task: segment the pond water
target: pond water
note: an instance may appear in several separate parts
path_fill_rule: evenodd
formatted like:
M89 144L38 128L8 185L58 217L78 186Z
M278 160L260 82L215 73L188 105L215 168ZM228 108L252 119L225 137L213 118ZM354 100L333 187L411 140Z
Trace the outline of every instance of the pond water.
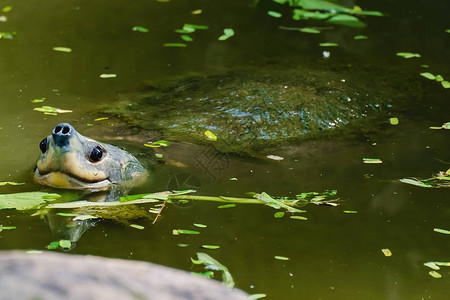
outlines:
M320 22L291 21L289 6L281 7L270 1L118 1L5 1L1 5L13 8L0 23L0 32L18 32L12 40L0 39L0 181L25 182L20 186L0 186L1 194L41 190L31 179L31 171L39 154L39 143L58 122L70 122L81 133L96 139L115 143L127 149L151 166L151 181L133 190L131 194L195 186L202 195L243 197L247 192L266 192L271 195L292 197L302 192L337 190L340 201L337 207L308 205L304 214L307 221L273 217L276 210L267 206L247 204L225 209L217 209L218 203L197 201L184 205L168 205L154 225L148 220L134 220L145 227L142 231L114 221L102 221L87 230L70 252L148 261L185 270L198 270L191 262L198 252L206 252L226 266L232 274L237 287L251 294L264 293L270 299L447 299L450 280L450 267L441 267L441 279L433 279L424 263L431 261L450 261L450 236L432 230L436 228L450 230L449 189L425 189L400 183L396 179L407 177L425 178L449 168L449 131L428 129L449 121L449 90L418 74L427 71L450 79L449 59L450 41L448 14L450 7L448 1L341 1L348 7L359 4L363 9L383 11L386 17L362 17L368 26L364 28L352 28ZM399 93L411 103L394 112L401 122L394 127L385 119L377 121L372 132L344 135L338 134L262 150L261 157L269 154L285 157L281 162L235 154L222 154L220 168L215 168L205 154L211 146L207 143L198 146L186 141L173 141L169 147L156 150L164 154L165 164L152 164L153 152L140 141L139 133L130 137L130 131L114 132L111 120L94 121L97 109L115 105L120 99L127 98L155 82L192 75L209 75L246 67L266 67L275 64L322 69L328 72L338 71L373 70L372 81L363 83L373 87L391 80ZM0 232L0 249L44 249L55 238L45 221L27 211L1 210L0 225L18 227ZM183 42L175 31L185 23L209 25L209 30L198 30L190 35L195 39L184 48L166 47L162 44ZM316 26L327 29L318 35L278 29L279 26L294 27ZM45 104L74 112L48 116L32 109ZM216 40L227 27L233 28L236 35L223 42ZM200 235L172 235L172 229L200 230ZM404 51L422 54L420 58L405 59L395 55ZM363 164L363 158L381 158L383 164ZM332 48L318 47L321 42L337 42L340 46ZM266 14L268 10L281 11L284 17L274 18ZM53 51L52 47L71 47L71 53ZM131 30L137 25L149 28L147 34ZM218 250L201 249L204 244L220 245ZM100 79L99 74L117 74L116 78ZM355 35L366 35L368 40L353 40ZM392 256L384 256L381 249L390 249ZM206 224L207 228L196 228L193 223ZM41 104L30 101L39 98L46 98ZM274 256L285 256L290 260L277 260ZM330 51L330 58L324 58L324 51Z

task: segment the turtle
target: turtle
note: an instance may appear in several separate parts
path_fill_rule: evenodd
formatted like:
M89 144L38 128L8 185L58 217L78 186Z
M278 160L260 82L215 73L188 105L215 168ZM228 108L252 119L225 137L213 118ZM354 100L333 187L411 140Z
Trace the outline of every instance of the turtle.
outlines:
M102 143L84 136L77 132L73 126L68 123L60 123L53 128L52 133L43 139L39 145L41 152L34 169L34 180L39 184L56 188L80 190L87 190L93 192L111 190L113 186L135 186L145 180L148 173L141 163L131 154L124 150L110 144Z

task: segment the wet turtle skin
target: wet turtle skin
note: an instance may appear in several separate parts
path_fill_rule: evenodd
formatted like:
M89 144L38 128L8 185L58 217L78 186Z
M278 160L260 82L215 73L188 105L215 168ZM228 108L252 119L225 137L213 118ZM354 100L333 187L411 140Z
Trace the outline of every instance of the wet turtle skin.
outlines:
M76 131L74 127L67 123L62 123L55 126L51 134L41 141L40 146L41 154L37 161L34 171L34 178L37 183L44 185L58 188L75 189L84 189L94 191L110 190L113 185L126 185L133 186L143 181L147 176L147 172L138 160L131 154L115 146L99 142L83 136Z

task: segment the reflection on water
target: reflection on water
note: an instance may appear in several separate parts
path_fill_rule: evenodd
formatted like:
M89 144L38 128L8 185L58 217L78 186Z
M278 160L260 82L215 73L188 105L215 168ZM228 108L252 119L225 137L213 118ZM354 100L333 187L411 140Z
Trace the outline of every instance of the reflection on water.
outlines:
M385 18L367 18L368 27L364 29L337 28L320 35L310 35L278 30L278 25L299 26L288 18L274 19L266 14L267 1L256 7L250 5L252 1L135 1L131 2L113 1L47 1L43 3L13 3L6 22L0 22L0 32L18 31L14 40L0 40L0 155L1 159L0 180L26 182L24 186L0 186L1 194L41 189L31 182L31 170L39 153L39 142L56 123L69 121L82 132L96 139L109 142L123 137L140 142L120 141L116 142L146 161L153 156L141 143L148 142L146 134L131 130L118 136L107 121L94 122L91 113L101 105L113 105L122 93L135 92L143 85L167 78L182 78L189 74L206 75L249 65L267 67L268 63L313 67L330 71L353 72L359 68L373 70L373 80L363 84L371 85L408 75L409 82L399 82L398 92L410 97L413 104L399 112L400 125L392 126L382 120L376 126L384 130L344 137L335 137L308 141L295 145L262 149L260 159L230 154L220 158L227 162L218 168L203 159L204 147L179 141L161 151L164 163L150 164L153 175L148 184L135 189L132 193L159 191L174 187L198 187L202 195L242 196L247 192L265 192L277 196L291 196L301 192L337 189L342 202L338 207L306 206L306 221L274 217L275 210L269 207L246 205L217 210L218 204L193 202L186 205L168 205L154 226L150 220L138 220L146 229L138 230L113 220L103 220L85 232L71 253L140 259L187 270L191 268L190 258L198 251L205 251L228 267L238 286L250 293L266 293L270 299L378 299L445 298L450 280L450 268L441 267L442 279L432 279L423 263L430 261L450 261L448 236L432 231L436 228L449 229L448 189L423 189L398 183L395 179L411 176L426 178L440 170L446 170L450 161L448 131L427 129L448 121L448 92L435 82L428 81L418 75L426 63L430 72L450 78L447 62L449 51L444 12L448 12L448 2L367 1L348 2L389 13ZM0 225L18 227L0 232L0 249L44 249L53 239L47 223L25 211L1 210ZM184 23L207 24L211 29L193 34L194 42L184 49L162 47L164 43L181 41L173 29L181 28ZM42 104L75 111L67 114L46 115L32 110ZM331 50L330 58L325 60L318 42L338 42L342 46ZM197 229L202 233L196 236L172 235L172 229ZM223 42L217 40L225 27L233 27L237 35ZM419 52L423 58L406 60L395 55L399 51ZM362 158L380 158L384 163L376 165L363 164ZM136 24L150 29L147 34L131 31ZM72 53L53 52L55 46L71 47ZM204 244L221 245L219 250L199 249ZM285 157L281 162L263 158L270 154ZM368 41L353 41L356 34L368 35ZM102 73L116 73L118 78L100 79ZM389 248L394 255L386 258L380 250ZM45 103L30 103L31 99L46 97ZM274 259L276 255L289 257L288 262ZM207 224L206 228L195 228L194 223ZM190 14L195 9L202 9L202 15ZM178 243L190 244L185 248L176 247ZM343 211L358 211L354 215Z

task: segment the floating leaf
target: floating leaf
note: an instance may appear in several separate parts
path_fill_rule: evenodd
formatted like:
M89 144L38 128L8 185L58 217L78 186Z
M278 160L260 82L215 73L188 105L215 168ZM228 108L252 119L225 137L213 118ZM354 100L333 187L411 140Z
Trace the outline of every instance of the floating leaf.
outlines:
M212 132L208 130L204 132L205 136L210 140L215 141L217 141L217 136Z
M448 230L437 228L432 229L436 232L444 234L450 234L450 231Z
M216 208L223 209L228 208L232 208L236 206L236 204L224 204L226 205L221 205Z
M59 241L53 241L48 244L50 245L47 245L47 249L52 250L58 249L59 247Z
M282 212L276 212L274 215L275 218L282 218L285 214L285 213L281 211Z
M110 119L107 117L102 117L94 119L95 122L106 120Z
M53 50L56 51L69 53L72 52L72 49L68 47L53 47Z
M396 55L404 58L413 58L417 57L417 58L421 57L421 55L417 53L405 52L399 52L397 53L396 54Z
M440 267L434 262L427 262L425 263L424 264L424 265L434 270L440 270Z
M347 214L357 214L358 212L359 211L351 210L344 210L343 212Z
M366 26L366 24L362 22L357 18L351 15L345 14L337 14L328 19L327 20L328 23L343 25L351 27L361 28Z
M57 215L65 217L76 217L79 215L75 213L57 213Z
M0 232L2 232L4 230L12 230L17 228L14 226L0 226Z
M390 251L391 250L386 248L381 250L383 254L387 257L388 257L392 256L392 252Z
M46 98L44 97L40 98L36 98L29 101L32 103L39 103L44 102Z
M445 81L445 80L441 82L441 84L445 89L449 89L450 87L450 82L449 81Z
M0 186L9 185L17 186L20 185L24 185L25 183L12 182L8 181L6 182L0 182Z
M191 11L191 14L196 15L201 14L202 13L202 9L199 9Z
M208 225L198 223L194 223L193 225L200 228L206 228L207 226Z
M303 28L299 28L299 31L304 33L317 34L318 34L322 32L318 29L309 27L305 27Z
M269 11L266 13L270 16L275 17L273 18L278 18L282 17L282 14L278 12L274 11Z
M431 275L432 277L437 279L442 278L442 275L436 271L432 270L434 271L430 271L429 273L430 277Z
M295 216L290 216L291 219L302 220L307 220L307 218L305 217L299 216L293 215Z
M14 38L14 35L16 35L16 32L0 32L0 39L10 39L10 40Z
M141 230L145 229L145 227L141 225L137 224L130 224L130 227Z
M444 80L442 76L443 75L439 75L439 74L435 76L435 80L438 82L442 82Z
M58 243L61 248L66 249L70 249L72 245L71 241L69 240L60 240Z
M391 125L398 125L399 123L399 119L396 117L391 117L393 118L389 118L389 121Z
M404 178L399 180L400 182L404 183L421 187L430 188L433 186L429 184L427 184L417 179L413 178Z
M289 257L281 256L274 256L275 259L279 260L283 260L286 261L291 259Z
M162 147L166 147L170 145L170 142L169 142L165 140L159 140L155 142L153 142L150 144L144 144L144 146L149 147L155 148Z
M361 40L368 39L368 37L364 35L358 35L353 37L355 41L356 40Z
M41 106L43 107L34 108L35 111L42 112L45 114L48 114L55 115L59 113L70 113L74 111L70 110L67 110L54 107L50 106Z
M222 281L226 286L231 287L229 288L234 287L234 281L231 275L231 274L225 266L210 256L208 254L199 252L197 255L198 259L196 260L191 258L192 263L197 264L197 265L201 264L205 265L205 268L210 270L214 270L221 271L222 273Z
M330 42L323 42L325 43L320 43L319 46L324 47L337 47L338 45L338 43Z
M382 160L377 158L363 158L363 162L367 164L381 164L382 162Z
M56 194L50 194L43 192L25 192L23 193L0 194L0 209L10 209L25 210L34 209L38 207L39 205L44 204L48 201L54 200L47 197L51 195L61 197Z
M142 33L146 33L150 31L146 28L141 26L135 26L131 29L134 31L140 32Z
M424 73L420 73L420 75L426 78L431 80L435 80L435 75L431 74L433 73L426 72L422 72Z
M215 250L220 248L220 246L216 245L203 245L200 247L211 250Z
M193 38L187 35L183 35L179 36L182 37L180 38L187 42L192 42L193 40Z
M177 48L178 46L178 48L187 47L187 45L183 43L166 43L162 45L165 47L173 47Z
M179 243L176 245L181 248L184 248L189 246L189 244Z
M219 37L218 40L222 41L226 40L231 37L235 34L233 29L231 28L226 28L223 30L224 34Z
M6 6L4 7L3 7L2 11L5 13L9 12L14 8L11 6Z
M191 235L196 235L200 234L200 232L192 230L178 229L174 229L172 232L173 235L178 235L182 234Z
M280 156L274 155L267 155L266 157L273 160L279 161L284 160L284 158Z
M232 181L238 181L238 178L234 177L233 177L228 180Z
M83 214L79 215L74 218L73 217L73 221L81 221L93 219L98 219L98 217L87 214Z
M108 74L102 73L104 74L100 74L99 77L103 79L114 78L118 77L117 76L117 74L112 74L114 73Z
M263 293L259 293L255 294L252 294L247 297L248 300L255 300L265 298L267 295Z

